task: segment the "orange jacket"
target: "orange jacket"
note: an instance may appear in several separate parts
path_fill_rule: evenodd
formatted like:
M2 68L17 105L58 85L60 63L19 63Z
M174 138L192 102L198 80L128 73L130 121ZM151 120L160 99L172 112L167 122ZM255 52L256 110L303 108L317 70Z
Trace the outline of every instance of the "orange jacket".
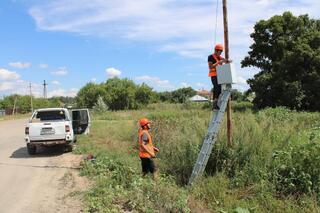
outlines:
M148 130L141 129L141 131L140 129L138 133L139 135L139 157L144 158L151 158L152 156L146 151L142 145L143 142L142 137L144 133L148 136L148 144L146 145L149 152L153 153L154 156L154 149L152 141L152 138L149 132L148 131Z
M219 64L213 68L209 68L209 72L208 76L211 77L217 76L216 68L220 65ZM215 63L223 59L222 57L217 55L213 53L212 55L216 62Z

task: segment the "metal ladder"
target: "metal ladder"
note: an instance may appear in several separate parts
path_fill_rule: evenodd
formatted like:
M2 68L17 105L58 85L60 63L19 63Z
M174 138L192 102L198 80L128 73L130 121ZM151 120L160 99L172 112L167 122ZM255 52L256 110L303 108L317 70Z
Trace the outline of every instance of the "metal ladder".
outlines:
M205 169L213 147L217 139L218 132L224 115L229 98L231 94L231 86L227 85L226 89L221 93L218 103L220 102L220 109L216 111L216 112L213 116L210 123L209 124L208 131L206 135L201 149L198 155L198 157L193 169L188 185L192 185L192 184L198 176L202 174Z

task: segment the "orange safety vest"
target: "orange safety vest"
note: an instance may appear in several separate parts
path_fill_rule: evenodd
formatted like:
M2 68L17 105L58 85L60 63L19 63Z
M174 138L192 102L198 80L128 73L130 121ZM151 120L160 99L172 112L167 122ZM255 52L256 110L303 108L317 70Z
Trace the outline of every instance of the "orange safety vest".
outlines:
M208 76L211 77L217 76L216 67L220 65L218 64L217 66L213 68L209 68L209 72ZM216 61L217 62L220 60L222 60L222 57L221 56L217 56L214 52L212 55L213 57Z
M151 158L152 156L142 147L142 143L143 143L142 137L144 133L147 134L148 138L149 141L147 145L148 151L154 154L153 144L152 142L152 138L149 132L147 131L149 130L139 130L138 135L139 133L139 157L144 158Z

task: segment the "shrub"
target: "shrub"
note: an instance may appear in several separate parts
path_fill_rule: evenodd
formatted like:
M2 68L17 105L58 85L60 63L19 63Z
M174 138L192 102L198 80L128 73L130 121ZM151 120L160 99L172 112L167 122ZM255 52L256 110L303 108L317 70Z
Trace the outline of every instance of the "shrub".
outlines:
M310 135L310 142L303 144L295 144L288 147L284 150L278 150L274 151L273 156L273 160L271 166L271 177L279 193L286 195L291 194L297 194L308 193L306 194L316 193L320 202L320 159L319 155L320 151L320 133L319 129L315 129Z

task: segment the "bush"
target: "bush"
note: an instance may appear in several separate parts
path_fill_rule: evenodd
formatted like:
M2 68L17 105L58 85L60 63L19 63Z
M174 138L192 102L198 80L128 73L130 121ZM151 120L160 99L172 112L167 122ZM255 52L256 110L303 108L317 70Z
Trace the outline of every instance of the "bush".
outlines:
M94 162L90 161L86 161L83 163L82 174L94 178L96 181L96 185L88 192L86 196L88 204L87 211L90 212L108 212L112 211L116 212L123 211L153 212L153 210L157 210L160 212L189 212L187 205L187 195L185 190L177 188L171 178L167 176L161 176L157 182L155 182L148 178L142 178L137 169L132 164L132 159L121 157L121 153L100 152Z
M183 104L171 104L159 103L153 104L143 110L110 112L94 115L96 119L93 126L91 135L79 138L80 147L77 149L88 153L96 146L100 150L95 164L91 163L85 168L88 174L98 178L96 187L89 196L91 209L101 209L106 206L117 209L122 208L131 211L147 212L152 208L163 212L170 211L174 212L187 211L187 206L191 208L190 202L186 203L187 195L198 204L215 212L232 212L245 209L251 212L318 212L319 194L319 154L320 131L319 113L298 112L283 108L270 108L257 112L249 110L240 110L233 113L233 144L230 148L226 142L226 120L224 119L206 169L205 175L201 178L190 188L186 189L182 187L187 183L202 144L212 112L208 110L203 110L187 103ZM151 131L155 145L161 149L155 161L162 175L157 187L148 180L140 180L140 172L137 145L137 123L138 119L145 116L153 122ZM82 139L85 139L87 148L83 149ZM114 168L116 164L123 168ZM140 203L144 201L145 205L141 207Z
M310 134L310 142L305 144L301 144L293 145L288 147L284 150L278 150L274 151L273 156L273 160L271 166L271 177L279 193L286 195L290 194L297 195L304 193L311 194L316 193L320 202L320 159L319 155L320 151L320 133L319 129L317 129Z

